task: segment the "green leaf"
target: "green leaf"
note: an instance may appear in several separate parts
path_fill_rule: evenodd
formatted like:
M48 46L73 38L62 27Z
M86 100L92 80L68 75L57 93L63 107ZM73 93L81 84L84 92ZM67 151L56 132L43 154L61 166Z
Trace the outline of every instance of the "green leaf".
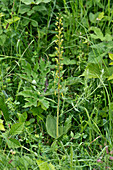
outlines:
M36 0L36 4L43 3L47 3L51 1L52 0Z
M32 98L25 98L26 101L29 101L25 104L24 108L31 107L31 106L35 106L36 108L37 104L37 100Z
M41 3L47 3L51 1L52 0L35 0L37 1L33 0L20 0L27 5L33 4L37 4L37 5Z
M113 54L111 53L109 53L109 57L112 61L113 59Z
M21 77L20 78L24 79L29 82L32 83L32 77L29 77L28 79L28 75L22 74L17 74Z
M48 115L46 121L46 128L49 135L54 138L57 138L56 131L56 124L57 118L52 116L53 115ZM63 136L63 126L59 126L59 134L58 139L62 134Z
M19 13L22 14L23 14L29 11L30 10L30 6L27 6L23 4L22 3L19 9Z
M101 69L99 68L99 64L89 63L84 72L82 75L82 76L86 76L88 78L99 78L102 73L101 74Z
M50 162L49 165L49 170L55 170L55 168Z
M35 4L35 1L33 0L21 0L24 4L28 5L33 4Z
M23 114L19 114L18 112L19 122L21 123L26 121L27 117L27 113L25 111Z
M31 70L32 72L31 64L27 63L29 62L24 61L23 60L22 65L23 70L22 70L24 74L25 72L30 79L31 76Z
M40 170L55 170L55 168L50 162L48 165L48 163L41 160L36 160L36 161L38 165Z
M73 153L73 148L71 144L70 153L70 166L73 167L73 155L74 151Z
M47 11L47 9L43 4L41 4L37 6L34 6L32 9L36 11L43 12L43 11Z
M82 25L83 23L84 27L89 28L89 25L88 18L84 17L82 20Z
M41 58L40 61L40 65L39 69L42 73L45 69L46 67L46 64L43 58Z
M38 107L33 107L31 110L31 111L34 116L38 116L37 115L42 113L43 112L43 108L42 110L40 106Z
M4 15L1 11L0 16L1 19Z
M100 39L102 42L104 39L103 34L101 30L100 29L100 28L95 27L91 27L89 30L95 31L93 32L97 35L91 34L90 34L92 38L96 39Z
M40 100L39 98L39 101L43 110L47 110L49 107L49 102L46 100Z
M0 30L0 34L3 34L3 30L1 28Z
M56 117L51 116L53 115L48 115L46 121L46 125L47 131L50 136L54 138L56 138Z
M24 19L25 18L21 19L22 25L25 26L29 24L30 20L28 18Z
M0 45L3 46L5 44L7 36L5 34L1 34L3 35L0 35Z
M104 38L102 31L101 32L100 28L94 27L90 27L92 28L88 29L94 31L95 34L90 34L92 38L96 39L100 39L102 41L112 41L113 38L111 37L113 36L108 33L107 32Z
M36 63L34 66L34 71L37 73L38 68L39 70L39 64L37 60Z
M64 134L66 134L71 127L71 124L72 116L69 116L66 120L64 124L63 133Z
M17 140L13 138L9 138L11 139L6 139L6 143L7 143L9 148L17 148L21 147L21 146L18 140Z
M98 13L94 14L91 12L90 11L89 18L90 22L95 23L97 22L96 19L98 17Z
M39 120L43 120L44 118L45 117L41 114L43 111L43 109L39 106L37 107L33 107L33 109L31 109L32 114L35 116L37 116L37 120L39 123Z
M66 65L71 65L76 64L76 61L68 58L69 57L64 57L62 63Z
M113 65L113 62L112 62L108 65Z
M33 10L28 11L27 14L29 16L30 16L34 13L36 12L32 9Z
M32 26L37 27L38 27L38 22L37 21L33 21L31 22Z
M24 123L17 123L15 124L14 124L11 126L10 135L15 135L19 134L23 131L24 125Z
M113 38L111 37L113 36L107 33L104 38L104 41L112 41Z
M46 128L49 135L54 138L57 138L56 129L56 127L57 123L56 125L57 118L52 116L53 115L48 115L46 121ZM63 135L63 126L59 126L58 129L59 129L59 133L57 134L59 134L58 138Z
M27 97L37 99L38 95L37 97L37 94L30 90L26 90L21 92L20 92L16 95L21 95L25 97L26 99L26 97L29 98ZM28 100L28 99L27 98L27 100Z
M91 50L90 54L89 52L88 63L96 63L94 64L102 63L103 56L99 55L96 54L96 50L95 53L95 55Z
M104 75L107 79L108 78L112 75L113 71L113 67L106 67L104 68L105 72Z
M99 13L98 18L98 20L102 20L100 19L104 18L104 12L100 12L102 13Z
M98 49L100 51L106 51L106 48L110 50L109 51L113 48L113 41L110 41L106 42L102 42L97 44L97 43L90 46L91 48Z
M112 80L113 78L113 73L112 75L108 77L108 80Z
M72 85L82 83L82 81L80 77L68 77L66 80L66 85Z
M6 105L3 97L1 95L0 97L0 110L2 110L3 114L5 120L8 121L9 120L9 116L8 109Z
M5 21L6 25L7 23L11 24L14 23L19 20L20 20L20 18L16 16L13 17L13 18L6 20Z
M81 134L80 133L76 133L73 138L76 139L80 138L81 136Z
M36 160L36 161L38 165L40 170L49 170L49 168L48 163L41 160Z
M0 119L0 129L1 131L5 131L4 124L3 126L3 121L4 120Z

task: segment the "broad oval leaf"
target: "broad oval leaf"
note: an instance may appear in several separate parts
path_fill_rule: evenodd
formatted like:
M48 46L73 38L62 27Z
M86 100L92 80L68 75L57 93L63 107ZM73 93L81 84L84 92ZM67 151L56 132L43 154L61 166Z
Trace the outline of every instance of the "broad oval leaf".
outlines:
M58 137L57 137L56 130L56 125L57 127L56 122L57 118L52 116L53 115L48 115L46 121L46 125L47 131L50 136L54 138L59 138L59 137L63 135L63 126L59 126L58 129L59 129L59 133Z

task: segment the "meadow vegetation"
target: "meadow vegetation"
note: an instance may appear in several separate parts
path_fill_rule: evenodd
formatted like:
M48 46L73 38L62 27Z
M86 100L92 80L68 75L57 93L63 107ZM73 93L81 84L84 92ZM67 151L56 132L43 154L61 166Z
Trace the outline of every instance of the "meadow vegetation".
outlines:
M113 78L113 2L109 0L32 0L0 0L0 170L26 170L30 169L49 170L90 170L113 169Z

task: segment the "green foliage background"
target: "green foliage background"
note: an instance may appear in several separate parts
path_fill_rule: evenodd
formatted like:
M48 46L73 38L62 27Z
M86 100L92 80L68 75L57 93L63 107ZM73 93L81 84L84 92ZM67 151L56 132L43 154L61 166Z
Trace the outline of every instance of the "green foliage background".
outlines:
M113 29L112 25L113 21L113 4L112 0L69 0L9 0L0 0L0 147L0 169L38 169L42 170L57 169L90 169L113 168L112 156L113 140L113 94L112 90L113 86ZM60 75L62 79L60 85L59 124L59 135L57 139L56 135L56 118L58 103L58 81L59 77L56 75L58 68L57 56L55 48L56 46L56 36L58 33L55 23L59 13L63 19L63 28L62 32L63 36L63 54L61 63Z

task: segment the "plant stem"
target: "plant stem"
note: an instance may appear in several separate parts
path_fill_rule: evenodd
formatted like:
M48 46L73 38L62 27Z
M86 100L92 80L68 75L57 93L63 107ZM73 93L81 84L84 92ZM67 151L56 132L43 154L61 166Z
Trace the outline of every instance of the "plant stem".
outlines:
M56 135L57 133L57 139L59 135L59 134L58 130L59 132L58 124L59 126L59 113L60 101L60 89L58 87L58 98L57 111L57 127L56 131L57 129ZM60 84L60 80L58 80L58 86Z
M59 50L58 63L58 98L57 111L57 131L56 132L58 138L59 135L59 131L58 133L59 129L58 127L59 123L59 115L60 101L60 56L61 58L60 53L61 49L60 48L60 35L59 37L59 45L58 46Z

